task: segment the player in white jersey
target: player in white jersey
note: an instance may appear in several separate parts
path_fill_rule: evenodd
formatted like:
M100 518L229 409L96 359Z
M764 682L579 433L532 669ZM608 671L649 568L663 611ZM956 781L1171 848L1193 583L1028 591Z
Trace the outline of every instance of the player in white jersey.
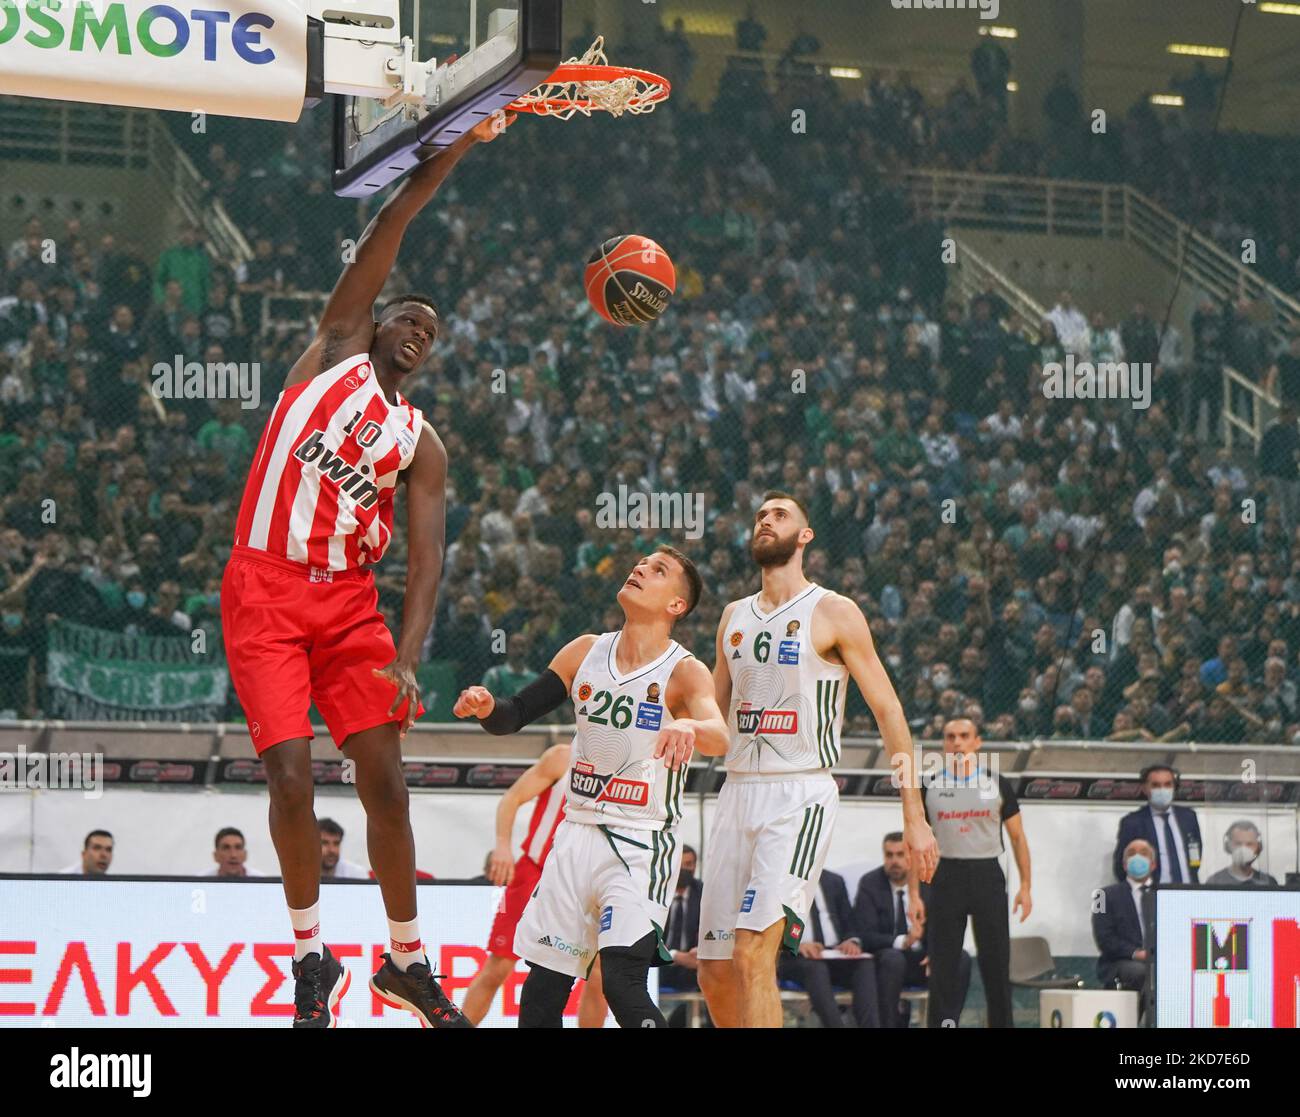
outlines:
M648 994L649 967L672 962L662 937L678 871L680 847L673 830L681 817L681 793L692 751L721 757L727 749L727 732L708 669L670 637L674 623L693 609L700 595L700 577L690 559L672 547L661 547L638 563L617 595L626 620L620 631L578 637L557 654L544 674L515 697L497 702L483 686L466 689L453 710L459 717L477 716L490 733L512 733L573 698L577 725L569 771L565 821L560 824L539 883L518 925L514 950L531 966L520 999L520 1027L558 1027L574 981L600 959L605 997L620 1027L666 1027L666 1022Z
M866 620L855 603L805 579L802 554L814 537L803 504L788 494L770 491L756 514L750 553L763 572L761 592L726 606L719 627L714 675L719 707L726 709L730 741L725 760L727 773L705 852L698 955L700 984L715 1023L721 1027L780 1027L782 1016L775 973L781 947L797 952L830 842L839 796L830 770L838 763L848 677L853 678L873 712L891 760L911 773L912 742L901 704L874 647ZM937 844L926 820L916 779L901 779L905 838L920 880L929 881L937 864ZM924 911L913 880L911 909L918 923Z
M491 883L505 890L488 938L488 957L465 993L461 1011L477 1027L504 982L514 972L518 956L513 953L515 930L540 876L553 844L554 835L564 817L564 786L570 765L572 748L566 742L552 746L509 787L499 802L496 814L496 844L486 869ZM603 1027L609 1011L601 992L598 964L583 986L578 1014L580 1027ZM535 803L521 855L517 860L513 857L512 838L516 817L523 803Z

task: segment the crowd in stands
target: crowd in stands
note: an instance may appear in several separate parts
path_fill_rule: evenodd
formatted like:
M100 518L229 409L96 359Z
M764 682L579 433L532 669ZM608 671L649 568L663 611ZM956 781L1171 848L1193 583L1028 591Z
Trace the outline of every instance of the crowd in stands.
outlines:
M753 60L730 67L709 107L680 97L640 120L526 121L464 162L408 234L391 289L428 291L443 309L437 352L403 389L439 431L450 457L447 551L437 619L424 655L457 662L457 681L521 685L575 634L619 625L615 591L639 555L662 541L684 546L699 563L707 593L676 637L710 662L721 608L758 584L748 548L753 510L770 487L795 492L813 511L807 574L862 605L915 732L930 737L945 716L965 712L990 740L1031 737L1300 742L1300 548L1295 459L1284 431L1261 466L1217 452L1218 369L1230 351L1260 377L1298 372L1239 308L1208 305L1185 340L1160 336L1153 307L1113 323L1062 296L1047 324L1019 322L993 290L967 302L947 291L938 224L916 219L889 172L903 163L1129 178L1158 195L1174 182L1189 218L1222 222L1265 213L1287 235L1294 164L1236 162L1248 138L1208 145L1142 107L1103 143L1071 124L1043 146L1014 141L966 90L932 107L904 84L873 83L862 100L794 64L775 76ZM195 229L151 259L127 236L34 220L5 251L0 321L0 712L27 717L49 709L44 677L47 621L56 616L119 632L184 635L218 625L220 578L251 453L283 376L311 338L307 324L262 328L268 298L329 289L369 210L330 193L326 106L294 126L210 120L207 135L185 137L201 173L255 250L237 269L216 260ZM628 231L652 236L674 256L679 280L672 308L652 327L618 331L599 321L582 296L582 266L601 240ZM1156 364L1152 405L1046 398L1039 369L1069 352ZM620 488L705 494L705 536L596 527L596 498ZM184 360L256 362L262 401L155 399L152 368ZM399 619L405 572L401 532L375 575L387 617ZM853 691L846 732L873 732L872 717ZM663 67L690 66L689 47L666 39ZM791 130L791 107L808 111L807 131ZM42 261L45 237L60 244L57 265Z

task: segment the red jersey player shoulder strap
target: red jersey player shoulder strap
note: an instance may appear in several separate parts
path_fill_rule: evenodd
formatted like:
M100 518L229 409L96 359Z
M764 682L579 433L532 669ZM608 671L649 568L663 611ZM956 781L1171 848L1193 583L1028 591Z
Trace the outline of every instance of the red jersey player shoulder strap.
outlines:
M285 385L280 395L291 395L300 393L306 386L317 383L335 381L359 368L363 364L367 366L367 374L372 370L369 354L366 350L346 357L330 367Z

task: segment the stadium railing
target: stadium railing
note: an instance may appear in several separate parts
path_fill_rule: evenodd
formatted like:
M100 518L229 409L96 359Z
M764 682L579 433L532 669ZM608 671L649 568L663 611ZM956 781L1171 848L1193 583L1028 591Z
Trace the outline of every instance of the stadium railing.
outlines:
M1248 447L1252 453L1257 451L1266 428L1280 407L1280 400L1262 386L1226 365L1223 370L1223 415L1225 444L1229 450L1234 449L1239 435L1248 441Z
M74 166L104 166L149 172L152 180L167 187L181 215L202 228L212 253L221 261L233 267L252 258L252 249L219 200L206 197L203 177L178 145L157 113L111 106L20 98L0 98L0 163L27 161Z
M948 231L957 246L957 287L962 297L968 301L991 286L1027 324L1034 339L1038 338L1040 324L1047 313L1046 309L968 244Z
M1219 302L1243 299L1267 304L1273 311L1272 329L1275 340L1284 342L1300 323L1300 303L1268 282L1248 266L1133 187L1121 184L918 169L900 172L911 197L923 212L956 227L992 228L1055 235L1103 237L1131 242L1174 270L1182 264L1186 278Z
M329 292L276 292L263 299L260 332L262 336L284 330L314 328L329 298Z
M1272 744L1196 742L1141 742L1040 738L1016 741L985 741L984 753L995 757L1002 774L1043 779L1133 778L1146 765L1157 762L1174 764L1185 778L1242 782L1245 764L1256 779L1300 783L1300 747ZM97 754L111 760L214 762L208 766L207 779L215 781L224 761L253 759L243 723L187 723L33 720L0 723L0 753ZM409 763L527 764L552 744L571 740L573 725L533 725L510 737L487 737L473 724L416 724L405 739L403 753ZM854 777L888 777L891 770L880 738L846 735L838 773ZM323 726L317 726L312 758L337 762L338 754ZM923 753L932 753L942 745L939 741L917 740Z

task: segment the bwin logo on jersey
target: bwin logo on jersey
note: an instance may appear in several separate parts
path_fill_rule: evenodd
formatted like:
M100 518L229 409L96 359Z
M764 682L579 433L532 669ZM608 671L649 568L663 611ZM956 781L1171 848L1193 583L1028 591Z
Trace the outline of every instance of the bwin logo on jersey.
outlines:
M798 733L798 718L796 710L767 709L763 708L751 709L746 702L739 707L736 714L738 731L742 734L749 735L759 734L766 735L793 735Z
M646 782L595 773L592 765L585 762L578 762L572 771L570 784L573 794L596 801L629 806L645 806L649 800L649 786Z
M337 485L339 491L352 497L360 508L370 509L378 502L379 489L374 483L364 478L363 474L350 463L323 445L323 431L316 430L294 450L294 457L305 464L315 464L321 479L330 481Z

